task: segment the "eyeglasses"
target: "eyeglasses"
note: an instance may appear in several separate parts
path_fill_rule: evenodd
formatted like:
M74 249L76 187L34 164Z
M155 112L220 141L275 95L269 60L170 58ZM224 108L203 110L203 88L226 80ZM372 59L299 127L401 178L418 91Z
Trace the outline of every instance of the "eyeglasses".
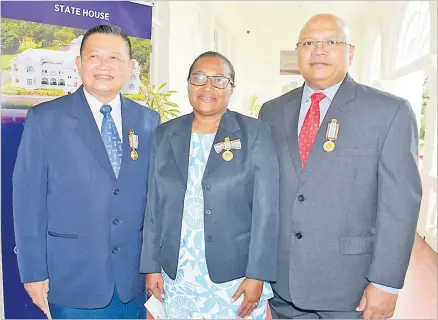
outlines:
M296 48L305 49L314 49L316 48L318 43L321 43L322 47L327 50L334 49L341 46L342 45L346 45L350 46L352 45L348 43L343 41L331 40L324 40L320 41L312 40L306 40L308 41L299 42L296 44Z
M233 82L229 78L222 76L207 76L203 74L192 74L188 79L192 85L197 86L201 86L205 85L208 79L210 79L210 82L213 87L220 89L225 89L229 84L233 85Z

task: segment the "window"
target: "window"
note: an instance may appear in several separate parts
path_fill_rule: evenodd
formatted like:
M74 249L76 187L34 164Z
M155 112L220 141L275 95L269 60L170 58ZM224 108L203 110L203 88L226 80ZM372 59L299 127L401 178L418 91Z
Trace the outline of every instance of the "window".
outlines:
M33 84L33 80L31 79L27 79L27 83L28 85L32 85Z
M135 80L136 79L136 75L135 74L131 74L130 80L131 78L131 80Z
M395 64L395 69L397 70L410 64L430 53L431 33L431 18L429 1L409 1L407 5L403 20L401 24L394 62Z
M27 66L27 71L28 73L32 73L35 72L35 68L31 66Z
M297 52L294 50L283 50L285 51L280 51L280 75L300 75L300 73L298 69L297 58Z
M287 84L282 86L282 92L283 94L295 89L299 86L298 81L293 81Z
M64 79L60 79L58 82L58 85L61 86L65 86L65 80Z
M55 78L51 78L50 81L50 85L57 85L57 82Z
M135 89L135 88L134 84L130 84L129 87L129 89L130 91Z
M47 78L42 78L41 84L46 85L50 84L49 83Z

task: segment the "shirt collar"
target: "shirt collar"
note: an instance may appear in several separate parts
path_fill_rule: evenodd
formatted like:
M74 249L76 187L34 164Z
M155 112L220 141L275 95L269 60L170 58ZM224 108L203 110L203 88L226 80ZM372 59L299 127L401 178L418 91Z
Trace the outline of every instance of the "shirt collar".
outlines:
M83 88L84 94L89 105L92 110L96 111L96 110L100 112L100 109L104 104L95 97L88 92L87 92L85 88ZM120 110L121 108L121 103L120 94L118 94L113 100L106 104L111 106L113 111L114 110Z
M339 82L330 87L323 90L322 91L329 100L332 101L339 88L343 81L343 80ZM310 99L312 94L317 92L309 87L308 87L307 83L305 83L303 93L303 97L302 99L303 103L308 102Z

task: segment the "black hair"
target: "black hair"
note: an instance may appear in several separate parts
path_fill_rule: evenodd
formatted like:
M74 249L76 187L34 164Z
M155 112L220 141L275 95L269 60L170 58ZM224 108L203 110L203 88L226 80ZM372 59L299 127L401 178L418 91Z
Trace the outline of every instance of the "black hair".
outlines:
M132 59L132 52L131 43L127 35L120 27L113 25L98 25L88 30L83 37L80 48L80 55L82 56L83 49L86 41L88 37L94 34L107 34L119 36L123 38L123 39L126 43L128 47L129 55L130 59Z
M211 51L207 51L198 56L193 62L190 67L189 72L187 79L187 81L188 81L193 70L193 68L198 60L204 57L217 57L221 59L228 67L230 74L229 76L231 80L231 84L233 88L235 85L235 73L234 68L230 60L220 53L219 52Z

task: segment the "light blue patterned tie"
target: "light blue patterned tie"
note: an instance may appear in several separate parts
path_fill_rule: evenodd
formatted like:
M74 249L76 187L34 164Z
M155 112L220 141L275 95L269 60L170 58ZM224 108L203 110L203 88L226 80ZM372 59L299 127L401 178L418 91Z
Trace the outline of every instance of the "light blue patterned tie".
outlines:
M104 115L102 122L101 131L101 135L110 161L114 171L116 177L118 177L119 172L121 164L122 156L122 142L118 133L117 128L111 114L112 107L109 105L103 105L99 111Z

